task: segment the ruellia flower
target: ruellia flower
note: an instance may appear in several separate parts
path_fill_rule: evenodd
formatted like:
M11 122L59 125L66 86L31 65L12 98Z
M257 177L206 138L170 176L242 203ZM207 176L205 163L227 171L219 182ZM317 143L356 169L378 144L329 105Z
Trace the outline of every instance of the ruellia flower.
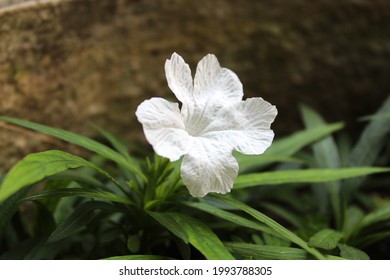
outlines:
M168 85L180 103L174 103L161 98L154 97L141 103L137 108L136 115L143 128L147 141L151 144L158 155L165 157L172 161L178 160L183 156L180 170L183 182L192 196L197 197L204 197L208 192L227 193L232 189L234 181L238 173L239 166L232 154L233 150L250 155L261 154L271 145L274 135L270 127L277 114L277 108L259 97L243 99L243 87L237 75L229 69L221 68L215 55L208 54L198 63L194 79L192 79L191 70L180 55L175 53L165 62L165 71Z

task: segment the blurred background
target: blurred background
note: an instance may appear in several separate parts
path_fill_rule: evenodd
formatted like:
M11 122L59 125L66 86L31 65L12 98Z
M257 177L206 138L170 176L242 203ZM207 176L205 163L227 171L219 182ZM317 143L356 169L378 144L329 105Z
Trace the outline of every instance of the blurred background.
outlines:
M353 135L365 123L357 122L358 117L374 113L389 94L390 86L390 0L288 0L214 0L181 1L177 0L85 0L0 1L0 115L17 117L66 129L88 136L96 134L90 124L94 123L127 140L144 141L142 130L133 113L140 102L153 96L174 98L165 81L164 62L174 52L179 53L190 65L194 73L197 62L208 53L215 54L223 67L233 70L243 82L245 97L260 96L278 107L279 114L272 126L278 138L303 128L299 116L299 104L310 105L330 122L343 120ZM4 172L16 161L29 152L64 148L80 153L58 141L0 123L0 173Z

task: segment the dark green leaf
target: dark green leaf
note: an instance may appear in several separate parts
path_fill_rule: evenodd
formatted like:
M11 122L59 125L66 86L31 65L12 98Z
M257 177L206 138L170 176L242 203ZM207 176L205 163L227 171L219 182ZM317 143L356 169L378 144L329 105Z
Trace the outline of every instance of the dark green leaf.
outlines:
M314 247L327 250L331 250L337 247L337 246L339 242L342 238L342 234L341 233L331 229L323 229L318 232L311 237L308 243L308 245Z
M21 199L28 193L29 189L28 187L17 192L0 204L0 237L1 237L10 220L18 209Z
M216 259L225 260L234 259L217 236L213 233L209 227L200 221L192 217L180 213L172 212L148 212L154 219L175 235L182 239L183 241L188 242L201 252L207 259Z
M113 193L100 190L81 188L64 188L62 189L58 189L42 191L36 194L30 195L24 198L23 200L35 200L51 198L67 197L69 196L82 197L106 201L115 202L126 204L132 204L132 202L126 197L118 195Z
M340 256L346 259L353 260L368 260L370 259L368 255L364 252L360 250L350 246L343 244L339 244L338 246L340 250Z
M345 240L348 240L350 236L354 234L358 229L362 219L364 217L364 213L360 208L353 206L352 206L347 209L345 217L343 231Z
M115 211L115 209L109 204L101 202L95 201L90 201L82 204L74 210L72 214L57 226L57 228L52 232L47 241L49 243L55 242L67 237L77 232L94 219L98 211L104 210L109 211Z
M140 238L139 238L138 234L132 234L134 235L129 235L127 241L127 248L128 248L130 252L135 253L139 251L141 244Z
M328 202L328 191L330 194L331 203L338 227L341 227L342 213L339 191L340 185L340 181L330 181L325 183L313 187L313 191L316 197L315 196L320 213L326 213ZM341 161L338 149L332 136L330 135L311 145L316 163L316 168L326 168L335 169L341 167ZM322 127L326 125L326 123L320 115L310 108L305 106L301 106L301 114L306 127L311 128Z
M245 243L229 242L224 244L233 254L237 254L247 259L252 259L283 260L302 260L307 259L311 256L304 250L296 248L284 247L263 245L251 244Z
M379 116L383 114L388 114L390 111L390 96L389 96L374 116L374 118L365 129L361 135L357 143L354 147L351 153L349 163L350 166L369 166L373 164L377 158L379 154L383 148L389 141L388 136L390 132L390 127L388 119L384 118L380 118L376 119L375 115ZM355 178L348 181L343 185L351 190L348 191L353 191L353 189L359 187L362 182L363 182L364 178Z
M309 247L307 243L295 234L264 214L258 211L239 201L233 199L228 196L224 196L215 194L211 194L209 195L217 199L233 206L247 213L253 217L257 220L263 223L271 228L282 237L296 244L314 256L318 259L324 259L324 256L320 252L313 248Z
M390 204L385 204L372 212L366 215L361 221L360 226L361 228L370 226L377 223L383 223L387 221L390 221Z
M250 220L228 211L223 210L206 203L184 202L183 204L203 211L213 215L215 216L236 224L240 226L271 234L277 235L271 228Z

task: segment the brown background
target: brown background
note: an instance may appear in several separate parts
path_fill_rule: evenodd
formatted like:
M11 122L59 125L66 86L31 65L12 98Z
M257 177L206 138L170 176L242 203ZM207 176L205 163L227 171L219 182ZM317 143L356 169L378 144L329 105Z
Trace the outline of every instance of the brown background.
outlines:
M142 131L134 116L135 108L141 101L152 96L166 96L173 97L166 83L163 65L174 51L182 55L194 71L197 62L207 53L216 54L221 64L237 73L243 83L246 97L261 96L278 107L279 113L273 127L279 137L301 128L297 105L304 103L313 107L329 121L345 120L354 130L357 117L373 113L388 95L390 87L390 0L348 0L342 1L320 0L241 0L191 1L169 0L78 0L72 1L49 1L45 4L35 4L33 0L18 6L9 6L10 3L27 1L0 1L0 88L0 115L14 116L67 129L86 135L95 135L90 122L101 125L117 135L126 139L144 140ZM0 174L23 155L33 151L64 147L61 142L0 124Z

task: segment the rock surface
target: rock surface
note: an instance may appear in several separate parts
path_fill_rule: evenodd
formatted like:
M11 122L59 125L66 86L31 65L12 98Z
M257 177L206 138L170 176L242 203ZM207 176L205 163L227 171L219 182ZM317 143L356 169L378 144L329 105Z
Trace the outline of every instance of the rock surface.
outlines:
M237 73L243 83L246 97L260 96L278 106L279 114L273 126L278 135L290 133L301 127L297 105L304 103L314 107L330 121L344 120L352 123L357 117L374 112L388 95L390 88L390 2L386 0L367 1L363 0L331 1L289 0L245 0L241 1L225 0L208 1L150 0L71 0L20 1L0 1L0 88L0 115L13 116L67 129L89 136L96 134L89 123L99 124L122 138L143 141L142 127L136 122L134 111L141 101L152 96L173 96L166 83L163 64L173 51L181 54L194 71L198 60L208 53L216 54L221 64ZM65 147L62 142L0 123L0 174L22 156L30 152Z

